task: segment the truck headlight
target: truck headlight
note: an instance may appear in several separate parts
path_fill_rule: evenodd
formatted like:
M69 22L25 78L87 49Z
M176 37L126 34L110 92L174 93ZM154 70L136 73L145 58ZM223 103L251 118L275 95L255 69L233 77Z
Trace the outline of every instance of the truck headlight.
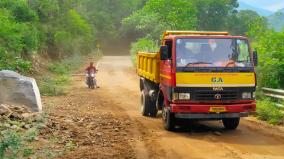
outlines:
M173 93L173 100L190 100L190 93Z
M245 99L251 99L252 97L252 93L250 92L243 92L242 94L242 98Z
M179 98L179 93L173 93L172 98L172 100L178 100Z

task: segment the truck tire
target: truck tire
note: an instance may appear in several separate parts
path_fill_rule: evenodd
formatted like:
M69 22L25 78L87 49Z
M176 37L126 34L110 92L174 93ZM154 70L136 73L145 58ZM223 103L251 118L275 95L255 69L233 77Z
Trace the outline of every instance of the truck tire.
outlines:
M174 131L175 129L175 124L176 124L174 113L171 113L169 109L168 109L164 106L162 110L162 117L164 128L169 131Z
M234 130L238 127L240 120L240 118L225 118L223 119L222 120L223 124L226 129L230 130Z
M142 90L141 93L141 112L143 116L145 116L156 117L158 110L156 108L156 104L155 106L156 102L154 101L152 101L148 93L147 94L145 90Z

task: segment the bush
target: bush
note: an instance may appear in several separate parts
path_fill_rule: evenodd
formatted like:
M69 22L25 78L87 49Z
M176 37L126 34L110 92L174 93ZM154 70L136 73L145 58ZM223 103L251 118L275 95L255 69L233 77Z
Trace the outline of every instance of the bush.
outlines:
M253 44L259 53L259 62L258 71L257 69L259 85L261 87L266 87L283 89L284 87L284 44L283 40L284 36L284 31L280 32L276 32L272 30L266 30L264 31L253 31L257 33L251 33L253 37L255 37L254 43Z
M136 42L131 44L131 48L130 52L132 61L135 66L136 64L136 55L138 51L153 52L157 52L158 50L158 46L157 42L153 41L155 40L145 38L141 38L143 39L140 39Z
M268 123L276 125L277 124L281 124L283 121L284 114L281 111L274 103L267 99L263 99L265 100L259 100L257 103L257 108L258 118L262 120L267 121Z
M68 85L70 81L70 78L67 76L60 76L58 77L53 77L55 78L47 77L43 78L39 84L39 88L42 95L52 96L56 96L65 95L66 93L66 85Z
M69 58L64 59L59 62L49 65L48 69L53 73L59 74L60 75L64 75L68 74L74 70L80 67L83 62L83 57L79 55L75 55Z
M69 72L68 68L61 64L57 63L55 64L51 64L48 68L48 70L52 72L52 73L61 74L67 74Z
M10 130L2 131L0 135L1 135L0 144L0 158L15 159L22 158L28 158L33 154L33 150L27 145L31 142L34 141L35 137L39 134L38 133L35 129L32 129L23 134L12 130Z

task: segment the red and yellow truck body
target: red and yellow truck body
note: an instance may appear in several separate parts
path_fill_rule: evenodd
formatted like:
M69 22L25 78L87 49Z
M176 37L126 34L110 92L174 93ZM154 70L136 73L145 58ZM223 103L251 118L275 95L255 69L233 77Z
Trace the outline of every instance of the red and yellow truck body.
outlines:
M251 49L247 38L242 36L232 36L225 32L207 32L185 31L166 31L162 40L162 46L159 52L137 52L137 72L140 77L141 102L143 115L155 116L158 110L163 110L163 119L166 129L170 130L174 128L175 122L177 118L190 119L219 119L226 123L225 127L233 129L238 125L239 118L247 116L256 110L255 94L256 84L256 76L254 67L257 62L257 54ZM218 61L218 57L220 53L225 54ZM192 60L198 56L204 60ZM181 59L180 55L188 59ZM230 121L236 125L230 124ZM193 54L191 58L189 54ZM218 51L218 45L220 46Z

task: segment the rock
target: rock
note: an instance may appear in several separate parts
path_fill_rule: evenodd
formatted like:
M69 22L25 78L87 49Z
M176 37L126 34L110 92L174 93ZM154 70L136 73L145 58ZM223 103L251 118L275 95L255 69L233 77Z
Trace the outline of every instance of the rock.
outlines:
M0 107L0 115L3 116L7 116L12 113L12 111L7 105L1 104Z
M18 129L18 126L14 125L13 124L10 128L15 130Z
M34 112L41 112L42 110L42 106L40 94L38 87L36 83L35 79L23 76L17 73L12 71L4 70L5 71L0 71L0 104L9 104L24 105L31 109Z
M38 124L37 127L39 129L44 129L48 128L47 125L46 125L42 123L43 124Z
M9 117L10 119L15 120L20 120L24 119L22 115L16 112L13 112Z
M96 136L102 136L102 133L96 133Z
M4 125L7 129L8 128L11 126L9 123L4 123Z
M213 131L214 135L221 136L223 134L219 131L214 131L214 133Z
M21 114L24 120L27 121L31 119L34 119L39 118L37 117L41 115L37 113L24 113L22 114Z
M23 126L23 128L28 129L32 128L31 127L31 125L27 124Z

